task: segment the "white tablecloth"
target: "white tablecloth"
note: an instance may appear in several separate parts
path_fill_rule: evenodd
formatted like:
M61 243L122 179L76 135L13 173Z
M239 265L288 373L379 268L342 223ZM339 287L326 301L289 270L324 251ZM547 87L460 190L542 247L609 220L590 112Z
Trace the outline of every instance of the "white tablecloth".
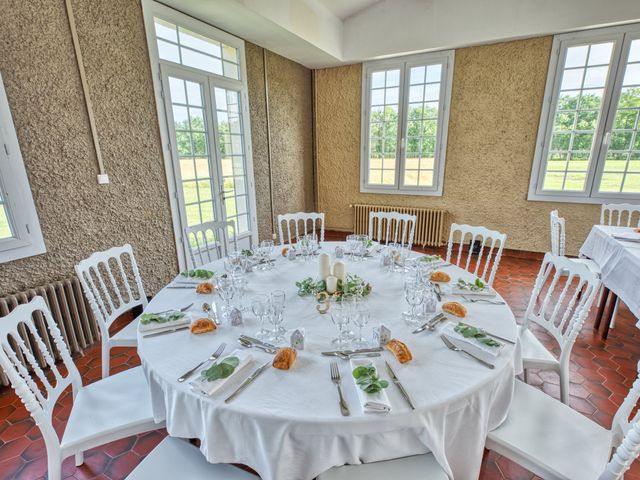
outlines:
M640 243L635 243L614 238L611 234L631 232L632 228L611 226L595 225L580 249L581 254L593 260L600 266L602 273L602 280L605 286L615 293L629 308L636 318L640 318Z
M460 353L447 350L436 333L410 334L412 329L401 320L400 313L408 308L403 295L403 273L382 273L377 258L360 263L347 262L347 270L358 274L374 286L367 302L373 316L366 333L383 322L391 328L392 336L405 341L413 352L414 360L401 366L389 352L373 359L385 379L384 359L389 361L417 406L412 412L393 383L387 390L392 408L389 414L365 414L360 411L356 388L350 377L349 362L338 360L343 380L343 388L351 413L351 417L341 417L336 389L330 380L329 363L333 358L321 356L319 352L332 349L331 340L337 333L328 315L319 315L315 309L315 299L297 297L294 281L317 274L317 260L292 262L279 258L273 271L250 273L245 305L249 305L252 295L282 288L287 294L286 328L305 327L307 344L290 371L269 369L232 402L226 405L223 401L252 370L272 357L254 349L256 363L210 398L198 394L176 380L182 373L208 356L223 341L227 343L227 352L236 347L238 334L255 334L258 322L247 310L244 327L223 326L215 332L197 336L185 331L152 338L139 338L139 353L151 388L155 420L166 420L168 433L173 436L202 439L201 452L213 463L243 463L255 469L264 480L309 480L333 466L378 461L431 451L450 476L457 480L476 479L479 474L486 433L504 420L511 402L515 375L521 368L519 348L507 344L496 361L496 368L491 370ZM508 306L466 304L469 311L466 321L508 338L516 339L516 322ZM164 289L151 301L147 310L153 312L190 303L217 300L215 296L196 295L192 290ZM459 276L472 277L462 270L452 266L447 269L455 282ZM332 253L336 243L326 242L322 250ZM211 268L222 274L221 264L214 263ZM445 301L459 298L446 295Z

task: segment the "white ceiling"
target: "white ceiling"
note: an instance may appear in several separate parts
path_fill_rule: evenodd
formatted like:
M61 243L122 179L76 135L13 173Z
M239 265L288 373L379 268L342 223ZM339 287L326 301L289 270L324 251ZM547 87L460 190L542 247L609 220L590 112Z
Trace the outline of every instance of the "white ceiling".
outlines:
M343 20L379 2L381 0L319 0L319 2L325 6L329 11L342 20Z
M640 0L341 0L158 0L166 4L249 41L264 47L311 68L319 68L403 54L447 49L632 22L640 20Z

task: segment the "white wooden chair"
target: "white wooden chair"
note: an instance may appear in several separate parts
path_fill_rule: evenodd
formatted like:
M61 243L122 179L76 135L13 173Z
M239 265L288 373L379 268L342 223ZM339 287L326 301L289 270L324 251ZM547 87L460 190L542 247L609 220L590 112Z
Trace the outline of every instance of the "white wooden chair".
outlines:
M185 228L185 233L189 247L192 268L198 268L205 264L224 257L229 254L229 247L233 244L233 250L237 250L237 237L235 223L232 219L228 221L216 221L208 222L195 226ZM229 237L229 230L232 230L232 238Z
M640 380L636 379L631 389L614 417L611 430L607 430L580 413L561 403L538 389L519 381L515 382L514 396L507 419L496 429L488 433L485 447L521 465L538 476L550 480L620 480L640 453L640 416L637 412L630 421L630 416L640 397ZM611 459L612 447L617 449Z
M318 476L316 480L387 480L391 479L414 480L447 480L448 477L445 472L435 459L432 454L424 454L391 460L357 465L346 465L332 468Z
M153 420L149 388L141 367L134 368L88 385L84 387L78 370L44 299L38 296L30 302L17 307L0 321L0 364L17 394L41 431L47 451L49 480L60 480L62 476L62 461L75 454L76 465L83 464L83 451L123 438L160 428ZM62 438L58 437L52 422L53 409L61 395L70 385L72 389L73 405ZM54 355L60 359L62 364L56 362Z
M623 203L621 204L602 204L601 210L600 221L600 225L609 225L633 227L640 227L640 205ZM624 220L626 217L626 225Z
M599 277L585 265L574 262L567 258L547 253L540 268L522 324L519 328L519 338L526 382L528 369L532 368L556 371L560 378L560 391L562 403L568 404L569 394L569 362L571 350L588 314L600 285ZM529 328L532 322L545 329L556 341L560 347L560 355L558 359L548 350Z
M277 216L278 229L280 245L291 244L297 240L298 236L319 230L318 238L320 242L324 242L325 223L325 214L312 212L298 212L296 213L281 214ZM286 239L283 233L283 223L286 228ZM294 233L292 236L292 224L294 228Z
M463 248L467 239L470 240L469 249L466 255L466 263L464 269L471 272L471 261L475 257L475 267L472 273L483 281L487 285L492 286L501 258L507 235L481 226L472 226L465 224L452 223L448 244L446 261L460 266L463 259ZM456 261L452 260L454 245L454 239L459 235L459 243ZM478 253L474 255L474 247L476 242L480 242L480 249ZM488 249L484 258L482 254Z
M208 463L198 448L184 440L167 436L126 478L126 480L150 480L171 479L200 480L258 480L255 476L245 471L230 465Z
M396 212L369 212L368 234L371 239L375 239L380 242L384 238L386 245L390 242L408 244L410 249L413 242L417 217L413 215ZM382 234L384 229L384 236ZM375 238L374 231L376 232Z
M115 247L103 252L97 252L75 266L75 270L100 329L102 349L102 378L109 377L110 353L111 348L137 346L137 320L131 322L114 335L110 334L109 329L116 319L125 313L138 306L145 308L148 303L132 248L128 243L120 247Z
M550 212L551 240L551 253L560 256L565 256L566 231L565 230L565 219L558 214L558 210L554 210ZM586 258L570 258L571 261L585 264L588 268L599 276L601 275L601 270L598 264L593 260Z

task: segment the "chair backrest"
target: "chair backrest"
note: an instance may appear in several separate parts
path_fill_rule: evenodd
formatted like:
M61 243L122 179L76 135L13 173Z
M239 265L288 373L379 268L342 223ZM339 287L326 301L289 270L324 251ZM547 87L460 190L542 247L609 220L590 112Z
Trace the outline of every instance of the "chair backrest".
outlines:
M612 434L613 432L612 446L617 447L615 452L609 463L602 474L599 478L601 480L618 480L622 478L624 473L628 470L631 464L638 456L640 452L640 412L636 411L635 415L630 419L632 413L637 404L640 397L640 361L638 367L639 375L634 382L629 392L621 405L618 409L614 417L612 424Z
M561 358L569 356L572 347L588 314L600 285L600 281L596 273L592 272L585 264L575 262L565 257L547 253L544 258L537 277L523 321L523 329L527 328L531 321L544 328L560 344Z
M395 212L369 212L368 234L371 239L375 239L380 242L384 238L386 245L390 242L407 244L411 247L413 242L415 230L416 219L415 215L406 214ZM384 229L384 236L382 234ZM374 231L376 232L375 238Z
M299 235L303 235L312 232L320 231L318 237L320 242L324 242L325 217L325 213L305 212L298 212L296 213L281 214L277 216L278 229L280 245L291 244L296 240ZM283 222L286 227L286 238L283 233ZM292 223L294 228L292 235Z
M551 244L551 253L561 256L565 256L565 244L566 240L565 227L565 219L558 214L558 210L554 210L550 212Z
M491 230L481 226L472 226L465 224L452 223L451 227L447 251L446 262L453 262L460 267L464 256L462 251L466 241L469 240L470 244L466 257L465 270L471 272L479 278L483 280L487 285L492 286L500 262L507 235L497 231ZM459 233L459 243L456 261L452 260L454 240ZM477 253L473 253L476 242L479 242L480 247Z
M625 203L620 204L602 204L600 220L600 224L605 225L626 226L640 227L640 205L636 205Z
M110 338L108 328L119 316L137 306L145 307L148 303L131 245L126 244L101 252L97 252L76 265L75 270L101 331L103 342Z
M60 441L52 423L52 413L57 401L66 388L71 384L74 399L82 384L81 376L71 357L69 350L52 316L44 298L36 296L29 303L20 305L7 315L0 319L0 366L6 374L13 388L40 429L49 453L60 449ZM61 359L62 365L54 359L57 355ZM48 374L42 369L49 369ZM67 373L63 375L64 368ZM49 337L53 340L51 344Z
M234 250L237 250L237 239L235 223L232 219L228 221L213 221L190 227L185 228L185 233L189 247L192 268L198 268L203 265L224 257L229 254L229 248L232 244ZM229 234L230 229L232 233L231 240Z

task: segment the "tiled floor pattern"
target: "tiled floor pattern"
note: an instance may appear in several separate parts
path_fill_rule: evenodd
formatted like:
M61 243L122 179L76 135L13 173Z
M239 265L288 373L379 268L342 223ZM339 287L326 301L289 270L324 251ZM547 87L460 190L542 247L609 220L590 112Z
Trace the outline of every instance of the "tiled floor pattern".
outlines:
M573 350L571 369L571 406L605 427L610 427L613 416L636 376L636 363L640 357L640 333L630 312L624 306L619 312L617 323L605 343L592 329L594 311L585 326ZM46 477L46 450L39 431L11 389L0 389L0 479L38 479ZM63 470L64 477L70 479L123 479L135 466L166 435L163 430L121 440L86 452L84 465L76 469L72 458L66 460ZM530 292L539 267L540 261L503 257L495 287L507 300L518 319L524 313ZM505 479L520 480L537 478L519 466L493 453L486 453L480 479L485 480ZM96 346L85 352L84 356L75 358L85 384L100 379L100 349ZM112 351L112 374L139 364L139 359L132 348L121 348ZM557 376L549 372L532 372L529 381L557 399L559 393ZM55 428L62 432L71 407L70 394L62 398L54 417ZM640 480L640 462L636 462L625 478L629 480Z

